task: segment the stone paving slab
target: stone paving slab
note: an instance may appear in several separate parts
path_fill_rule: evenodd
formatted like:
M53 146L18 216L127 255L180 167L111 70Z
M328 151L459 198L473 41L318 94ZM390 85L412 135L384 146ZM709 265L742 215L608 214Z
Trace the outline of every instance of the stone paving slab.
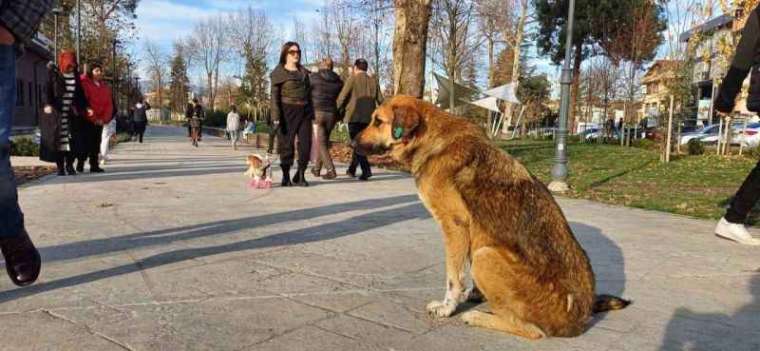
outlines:
M559 338L530 342L497 332L467 327L457 318L434 320L425 313L426 302L444 295L443 247L438 226L419 202L412 179L403 173L378 170L369 183L341 177L335 181L312 180L310 188L247 189L243 159L248 152L262 152L245 145L236 152L221 138L205 137L199 148L191 147L182 128L150 127L145 143L120 143L105 174L83 174L76 177L48 177L23 186L19 194L29 231L40 248L45 265L39 282L31 287L16 288L6 279L0 279L0 350L760 350L760 249L740 246L713 237L714 222L563 198L558 200L582 246L588 251L597 277L598 291L630 298L635 303L624 310L597 316L586 334L572 339ZM489 309L486 304L464 308Z

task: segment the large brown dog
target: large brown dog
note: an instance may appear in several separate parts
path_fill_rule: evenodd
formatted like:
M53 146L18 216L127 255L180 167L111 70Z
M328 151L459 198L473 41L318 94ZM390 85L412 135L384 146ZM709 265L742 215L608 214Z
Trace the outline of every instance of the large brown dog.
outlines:
M586 254L575 238L561 210L546 187L514 159L491 144L482 129L464 119L450 115L423 101L407 96L396 96L377 109L370 125L355 139L355 146L367 153L387 152L413 174L421 199L442 228L445 243L447 290L444 300L431 302L426 309L437 317L447 317L453 314L458 304L483 294L493 313L470 311L463 314L462 319L469 324L503 331L533 339L549 336L576 336L584 332L592 313L623 308L630 302L611 296L596 296L594 275ZM465 290L465 269L470 262L474 285L473 289Z

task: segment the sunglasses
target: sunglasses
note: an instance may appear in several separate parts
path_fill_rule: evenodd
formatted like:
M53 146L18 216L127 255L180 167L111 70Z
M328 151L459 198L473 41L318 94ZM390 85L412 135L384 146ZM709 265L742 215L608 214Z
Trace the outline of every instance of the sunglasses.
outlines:
M299 50L290 50L289 49L288 54L293 55L297 55L295 54L300 55L301 53L301 51Z

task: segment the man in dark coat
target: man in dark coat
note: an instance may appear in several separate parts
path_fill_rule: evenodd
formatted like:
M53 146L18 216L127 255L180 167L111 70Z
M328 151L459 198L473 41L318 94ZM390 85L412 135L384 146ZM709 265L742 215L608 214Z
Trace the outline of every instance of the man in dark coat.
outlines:
M325 179L332 179L336 178L335 168L329 152L329 140L332 131L338 118L338 112L336 102L343 86L343 82L337 74L333 72L333 63L332 59L328 57L321 62L318 72L310 75L312 91L312 100L315 112L315 124L317 128L318 158L315 165L311 170L315 177L320 177L321 168L324 164L327 173L322 177Z
M39 275L41 264L40 256L24 227L24 217L18 203L17 187L10 161L10 138L17 90L16 73L17 45L29 41L36 32L40 22L52 5L53 0L0 0L0 250L4 258L6 271L14 284L21 286L33 283Z
M377 105L382 104L383 98L377 78L367 74L368 64L366 60L360 58L356 60L354 67L354 73L349 77L338 98L337 103L339 109L345 108L346 113L344 119L348 124L350 136L352 140L367 127L371 120L371 116ZM368 180L372 175L369 162L365 156L353 152L351 164L347 172L348 176L355 177L357 164L361 166L362 173L359 180Z

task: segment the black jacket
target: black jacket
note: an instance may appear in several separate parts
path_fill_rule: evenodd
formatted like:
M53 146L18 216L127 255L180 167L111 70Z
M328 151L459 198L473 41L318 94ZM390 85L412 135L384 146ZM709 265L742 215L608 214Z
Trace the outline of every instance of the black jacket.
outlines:
M339 76L331 70L325 69L320 69L319 72L310 75L310 78L312 90L312 101L315 111L326 112L336 114L337 112L337 106L336 101L343 87L343 83Z
M271 84L271 121L279 121L282 115L282 97L291 98L302 99L307 102L305 107L307 118L313 119L313 109L311 103L311 89L308 70L301 66L297 72L289 72L280 63L273 71L270 76Z
M45 104L51 106L53 111L49 114L43 113L40 123L41 136L40 149L40 159L44 161L55 162L57 156L60 140L61 116L63 101L63 96L66 91L64 78L57 67L52 63L48 65L49 81L47 85L47 92L45 96ZM83 150L84 144L82 130L85 120L84 115L89 106L83 91L79 75L75 74L75 90L68 121L68 129L71 137L69 141L72 152L77 153Z
M760 5L752 10L742 31L740 42L737 46L735 55L733 59L730 67L721 85L717 96L714 102L715 109L724 113L728 113L733 110L735 103L735 99L740 91L743 82L753 65L760 63L760 53L758 45L760 42L760 15L759 17Z
M34 36L37 31L37 27L45 14L53 4L53 0L0 0L0 24L9 30L19 42L26 42Z

